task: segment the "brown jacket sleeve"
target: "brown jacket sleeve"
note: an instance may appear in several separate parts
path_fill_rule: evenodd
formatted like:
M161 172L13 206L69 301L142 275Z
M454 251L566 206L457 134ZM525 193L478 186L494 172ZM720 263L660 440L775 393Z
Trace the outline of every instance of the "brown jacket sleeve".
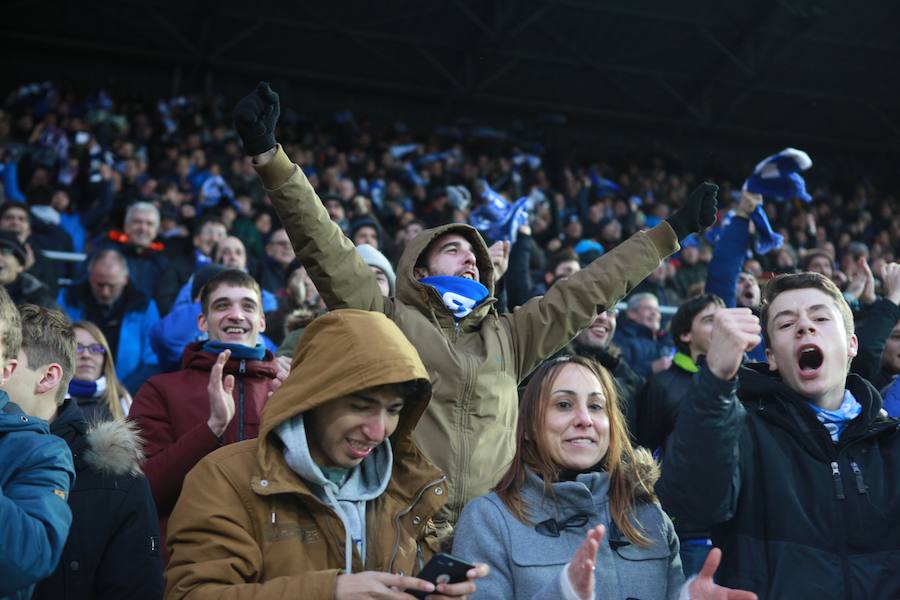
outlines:
M352 308L366 310L383 311L385 303L372 271L357 253L353 244L330 218L320 199L300 168L290 160L279 145L275 156L257 170L293 245L295 252L305 267L329 309Z
M589 266L552 286L544 296L533 298L510 314L501 317L509 331L516 357L518 380L522 380L541 362L567 344L594 320L599 311L606 310L614 305L659 266L661 260L678 250L679 246L673 229L665 221L645 232L638 232L609 252L593 261Z

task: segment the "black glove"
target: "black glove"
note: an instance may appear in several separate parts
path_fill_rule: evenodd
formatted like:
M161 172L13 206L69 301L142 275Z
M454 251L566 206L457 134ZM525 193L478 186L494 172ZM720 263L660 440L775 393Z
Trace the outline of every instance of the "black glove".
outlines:
M683 206L666 219L674 231L680 242L691 234L704 230L716 222L718 186L709 182L705 182L692 191Z
M245 153L252 156L264 153L276 145L274 131L280 112L279 95L272 90L267 82L260 82L255 91L240 100L235 107L233 113L234 126L242 140Z

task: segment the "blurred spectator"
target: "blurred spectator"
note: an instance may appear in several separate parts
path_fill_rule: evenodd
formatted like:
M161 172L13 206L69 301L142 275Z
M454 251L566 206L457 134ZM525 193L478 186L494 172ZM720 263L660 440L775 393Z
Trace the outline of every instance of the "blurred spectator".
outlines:
M661 315L657 298L651 293L639 293L631 296L628 300L625 318L619 325L614 337L615 344L621 349L622 357L635 372L645 378L669 368L674 354L674 347L668 333L661 329Z
M114 249L127 259L129 276L133 286L153 299L163 314L170 310L178 290L176 279L169 276L171 265L163 250L163 245L154 241L159 231L160 217L158 209L152 204L145 202L138 202L129 207L124 220L124 233L111 231L106 239L96 241L93 245L93 253L107 249Z
M260 268L259 275L259 281L262 288L276 294L284 288L288 267L296 256L285 228L277 228L271 235L265 247L267 255Z
M194 229L195 233L191 238L176 238L169 240L166 244L166 253L171 269L167 275L172 276L177 280L174 284L180 289L200 267L213 261L212 253L217 243L227 237L227 230L225 225L217 216L203 216Z
M27 251L13 232L0 230L0 285L3 285L15 304L34 304L52 309L58 308L48 287L33 275L24 271L27 260Z
M155 301L140 291L131 283L128 262L117 250L100 250L88 264L88 281L61 291L58 302L71 321L87 320L96 324L109 342L115 361L115 371L130 393L134 394L147 377L158 370L158 359L150 344L150 330L160 317Z
M77 321L72 324L76 340L75 373L68 390L69 394L78 404L87 421L91 423L113 420L123 420L128 414L132 401L131 396L116 374L114 356L108 342L100 329L94 323L87 321Z

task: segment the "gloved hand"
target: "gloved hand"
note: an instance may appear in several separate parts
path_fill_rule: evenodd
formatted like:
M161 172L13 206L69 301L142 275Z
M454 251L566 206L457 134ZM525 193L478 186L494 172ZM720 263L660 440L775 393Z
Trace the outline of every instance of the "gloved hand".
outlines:
M260 82L254 91L240 100L235 107L233 113L233 120L235 128L243 143L245 154L252 156L264 153L276 145L274 131L280 112L279 95L272 90L267 82Z
M717 198L718 186L709 182L705 182L692 191L683 206L666 219L674 231L680 242L691 234L702 231L715 223L717 210Z

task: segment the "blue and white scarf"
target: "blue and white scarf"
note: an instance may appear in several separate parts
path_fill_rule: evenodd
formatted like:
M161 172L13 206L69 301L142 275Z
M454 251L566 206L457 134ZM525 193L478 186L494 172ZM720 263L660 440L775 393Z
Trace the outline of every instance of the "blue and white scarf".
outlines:
M837 443L850 421L857 417L862 411L862 407L849 390L845 390L843 401L839 408L835 410L826 410L821 408L810 402L810 405L815 413L817 418L824 426L829 433L833 441Z
M489 290L479 282L461 277L451 276L432 276L420 279L421 283L432 286L437 290L445 305L451 312L457 321L462 319L489 296Z

